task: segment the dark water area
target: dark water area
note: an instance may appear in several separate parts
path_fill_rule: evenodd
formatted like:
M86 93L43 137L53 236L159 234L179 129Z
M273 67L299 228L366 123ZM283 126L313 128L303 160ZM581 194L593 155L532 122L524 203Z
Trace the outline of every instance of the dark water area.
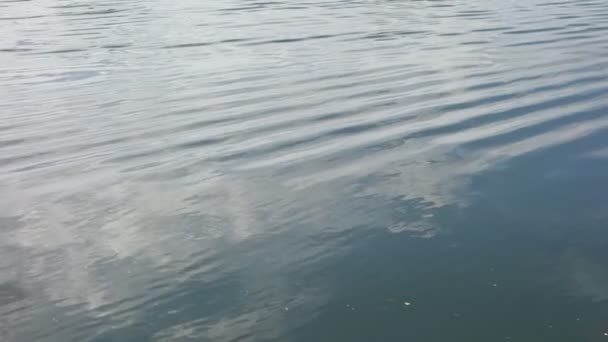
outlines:
M608 341L608 2L596 0L468 1L396 1L380 0L276 1L62 0L0 1L0 342L267 341L565 342Z

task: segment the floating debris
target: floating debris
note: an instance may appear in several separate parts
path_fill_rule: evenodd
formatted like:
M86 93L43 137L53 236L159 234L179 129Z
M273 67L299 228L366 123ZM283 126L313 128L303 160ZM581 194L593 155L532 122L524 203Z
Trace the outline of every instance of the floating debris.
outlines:
M406 306L409 306L413 304L410 302L406 302L408 301L404 302L405 307Z

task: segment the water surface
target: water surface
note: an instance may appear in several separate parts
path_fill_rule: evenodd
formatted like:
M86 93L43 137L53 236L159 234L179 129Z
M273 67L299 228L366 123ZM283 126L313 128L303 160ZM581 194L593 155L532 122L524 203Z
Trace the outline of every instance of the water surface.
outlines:
M608 340L608 109L608 3L600 0L556 1L452 0L441 1L335 0L302 1L39 0L0 2L0 329L0 340L8 342L129 341L468 341L604 341Z

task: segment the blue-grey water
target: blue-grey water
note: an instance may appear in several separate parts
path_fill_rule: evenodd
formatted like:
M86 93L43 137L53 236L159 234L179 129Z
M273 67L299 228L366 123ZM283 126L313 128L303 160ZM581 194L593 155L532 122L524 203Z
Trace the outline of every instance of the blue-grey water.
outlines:
M563 342L608 341L608 2L601 0L428 0L280 0L272 1L120 0L110 1L59 0L1 1L0 9L0 342L262 341Z

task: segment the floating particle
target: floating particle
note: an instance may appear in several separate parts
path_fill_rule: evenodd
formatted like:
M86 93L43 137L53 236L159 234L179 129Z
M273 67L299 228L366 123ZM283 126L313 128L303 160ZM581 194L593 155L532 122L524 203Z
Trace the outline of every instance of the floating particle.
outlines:
M405 301L407 302L404 302L404 303L405 306L409 306L413 303L409 302Z

